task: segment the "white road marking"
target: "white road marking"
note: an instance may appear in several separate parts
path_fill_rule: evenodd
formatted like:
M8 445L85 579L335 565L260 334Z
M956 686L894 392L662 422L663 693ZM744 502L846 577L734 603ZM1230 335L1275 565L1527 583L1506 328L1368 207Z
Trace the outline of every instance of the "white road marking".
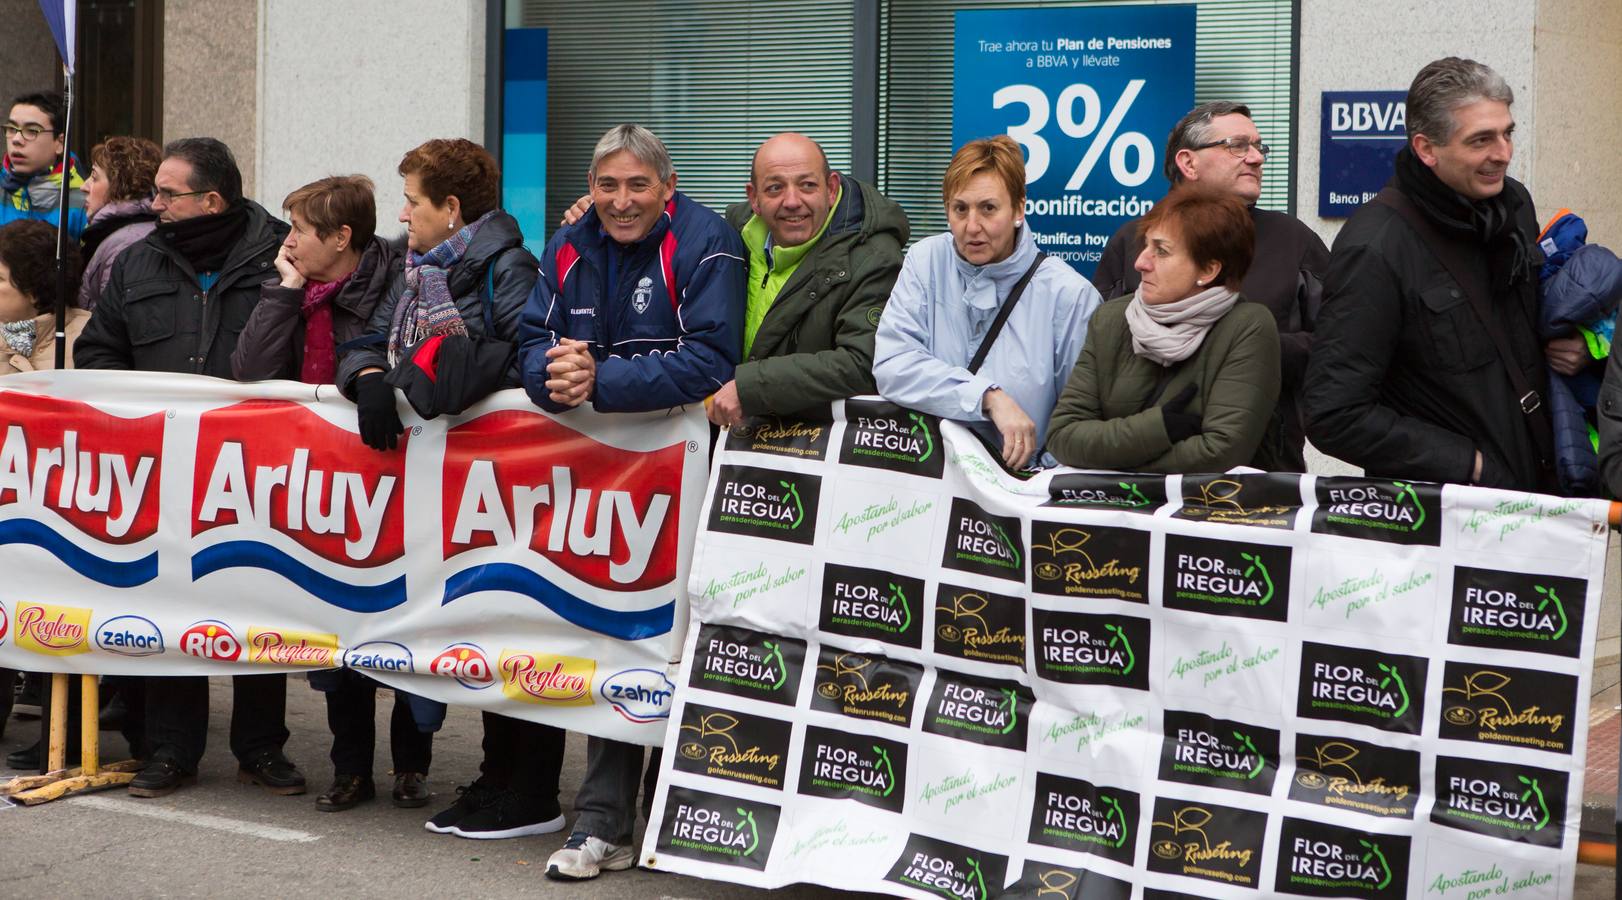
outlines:
M83 796L68 799L68 803L75 807L86 806L101 810L179 823L230 833L289 843L306 843L318 841L319 836L296 830L266 825L207 814L189 812L149 805L150 801L122 800L104 796Z

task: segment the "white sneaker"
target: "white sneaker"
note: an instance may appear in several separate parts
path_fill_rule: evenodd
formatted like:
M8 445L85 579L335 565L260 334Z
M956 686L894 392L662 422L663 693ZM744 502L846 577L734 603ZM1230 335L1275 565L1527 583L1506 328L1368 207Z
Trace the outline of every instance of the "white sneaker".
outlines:
M631 846L613 844L577 831L572 834L562 849L553 853L548 861L545 874L550 879L564 881L578 881L596 878L603 871L619 871L631 868L634 862L634 854Z

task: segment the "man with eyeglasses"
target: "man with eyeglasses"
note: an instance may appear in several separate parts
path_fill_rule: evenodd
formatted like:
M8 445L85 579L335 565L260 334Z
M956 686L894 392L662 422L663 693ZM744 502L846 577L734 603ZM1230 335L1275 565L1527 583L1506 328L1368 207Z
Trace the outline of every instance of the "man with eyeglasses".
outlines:
M1281 385L1278 410L1252 464L1274 471L1305 472L1304 427L1300 394L1330 253L1321 239L1306 225L1288 214L1258 208L1264 163L1272 148L1263 142L1246 105L1215 100L1195 107L1176 124L1168 139L1164 170L1174 187L1186 181L1233 193L1248 206L1255 226L1255 255L1241 287L1245 298L1266 305L1275 315L1281 346ZM1136 292L1140 278L1132 263L1145 246L1135 218L1122 226L1105 247L1093 281L1106 299Z
M213 138L188 138L169 143L154 180L152 208L160 218L153 233L120 254L94 314L73 349L76 368L187 373L232 378L231 358L265 280L277 277L273 265L289 226L243 195L241 174L227 145ZM205 747L208 715L208 678L200 676L144 678L144 715L137 715L133 703L125 733L132 747L144 746L146 764L130 784L129 793L139 797L162 797L194 778ZM286 674L234 675L230 748L239 761L238 779L277 794L303 794L306 780L281 752L289 736L285 723Z
M68 177L67 209L67 229L70 239L77 241L87 222L82 178L78 172L76 159L66 152L61 122L64 118L64 103L61 95L54 92L31 92L13 99L4 127L5 155L0 160L0 225L19 220L40 220L55 225L62 198L62 178Z

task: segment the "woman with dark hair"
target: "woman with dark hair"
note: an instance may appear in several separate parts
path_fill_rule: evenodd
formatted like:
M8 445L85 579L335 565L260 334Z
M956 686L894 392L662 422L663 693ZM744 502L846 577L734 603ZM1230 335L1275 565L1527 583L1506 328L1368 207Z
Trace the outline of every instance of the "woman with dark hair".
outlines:
M114 262L123 250L146 237L154 230L157 216L150 206L154 178L161 161L161 150L153 141L132 137L110 137L91 150L92 168L84 187L88 224L81 236L80 258L86 261L83 278L77 293L77 306L92 311L111 275Z
M411 355L407 352L429 338L461 335L484 340L516 342L520 313L538 275L538 262L525 248L517 220L500 208L500 172L497 163L481 146L464 139L435 139L407 152L397 169L405 181L405 203L398 220L407 225L406 269L374 311L365 336L339 360L336 383L357 405L362 441L377 450L393 449L403 428L397 413L393 388L384 376ZM497 380L499 387L515 387L520 384L515 354Z
M1251 262L1254 246L1253 220L1237 197L1199 189L1191 184L1178 187L1141 219L1145 247L1134 263L1143 280L1134 295L1107 302L1092 316L1083 349L1055 410L1047 447L1061 463L1086 468L1163 473L1219 472L1250 463L1268 427L1279 393L1280 355L1275 319L1265 306L1247 301L1237 291Z

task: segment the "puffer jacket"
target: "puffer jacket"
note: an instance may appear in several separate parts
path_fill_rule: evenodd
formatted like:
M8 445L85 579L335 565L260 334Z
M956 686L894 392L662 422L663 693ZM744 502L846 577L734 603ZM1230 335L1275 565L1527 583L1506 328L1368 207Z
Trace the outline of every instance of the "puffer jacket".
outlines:
M92 311L109 281L116 261L123 251L144 239L155 230L157 216L152 211L148 200L112 202L97 210L81 236L81 259L86 260L76 304L83 309Z
M1090 319L1083 350L1058 401L1048 436L1048 451L1063 464L1087 468L1172 474L1221 472L1251 463L1272 418L1279 392L1280 346L1274 316L1265 306L1242 299L1213 325L1195 354L1168 368L1135 354L1125 313L1130 297L1106 302ZM1191 385L1197 392L1184 411L1202 417L1202 433L1173 444L1159 407Z
M767 311L748 353L734 374L744 415L789 414L836 399L876 393L872 371L876 327L902 264L902 249L909 238L909 222L902 208L874 188L845 176L841 196L820 238L787 279ZM752 255L757 242L748 239L752 229L766 230L745 202L728 208L727 221L742 232Z
M156 232L123 252L90 321L73 348L76 368L192 373L232 379L231 359L239 336L259 299L261 282L266 278L289 227L252 201L245 200L249 217L242 237L230 251L212 288L204 290L193 267Z
M251 381L283 378L296 379L301 371L305 341L305 322L302 312L305 289L283 287L279 278L271 278L261 285L261 299L240 336L232 361L234 375L238 380ZM374 236L349 279L331 300L333 334L336 347L357 339L365 333L373 312L386 295L403 268L403 254L383 238Z
M448 272L448 287L471 338L488 337L515 342L524 303L536 281L538 262L523 245L524 239L516 219L504 211L497 211L474 235L461 259ZM374 366L387 372L391 367L388 361L388 339L398 301L405 288L403 272L394 278L383 300L376 305L363 336L339 347L338 384L344 394L354 400L355 381L360 371ZM516 365L509 371L503 387L514 387L520 384ZM493 332L486 330L486 303Z

